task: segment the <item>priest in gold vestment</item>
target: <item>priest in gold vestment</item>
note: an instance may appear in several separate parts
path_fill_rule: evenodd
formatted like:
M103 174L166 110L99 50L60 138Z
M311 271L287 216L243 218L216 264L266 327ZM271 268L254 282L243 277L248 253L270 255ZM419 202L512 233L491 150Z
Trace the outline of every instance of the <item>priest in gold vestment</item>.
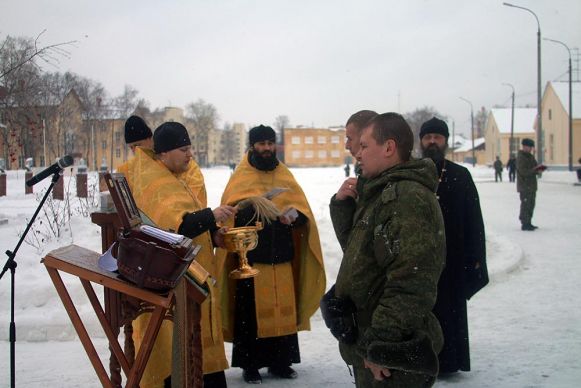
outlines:
M275 131L262 125L249 130L250 150L235 170L223 194L221 203L225 205L240 206L233 226L254 225L256 212L253 206L242 207L241 201L249 198L262 196L274 188L284 189L271 200L281 213L277 218L264 224L264 229L258 232L258 244L256 248L248 252L248 261L261 272L254 278L239 280L228 279L228 274L238 261L232 255L219 248L218 257L224 261L226 270L222 272L223 317L226 341L233 341L232 366L242 368L244 381L251 384L258 384L263 381L258 369L267 367L270 374L278 378L292 379L297 377L297 373L290 365L300 362L300 356L297 331L310 329L310 318L318 308L320 299L325 289L325 275L321 249L316 223L305 195L287 167L276 159Z
M221 269L218 265L213 253L214 245L220 245L220 233L216 222L224 222L233 217L236 212L236 208L229 206L221 206L213 210L206 207L206 193L203 178L192 158L191 143L187 130L183 125L175 122L168 122L159 126L153 134L154 151L137 148L133 159L129 163L124 173L131 175L130 186L138 208L160 228L177 232L193 239L194 243L202 247L196 259L215 279L219 279ZM220 294L217 285L211 285L209 296L202 304L201 328L202 332L202 347L204 382L204 387L226 387L224 371L229 366L225 354L221 327ZM152 353L140 384L141 387L168 387L174 377L173 386L176 386L175 378L172 374L172 340L173 324L169 321L165 320L161 328ZM149 314L143 314L134 321L134 337L137 348L139 346L149 321Z

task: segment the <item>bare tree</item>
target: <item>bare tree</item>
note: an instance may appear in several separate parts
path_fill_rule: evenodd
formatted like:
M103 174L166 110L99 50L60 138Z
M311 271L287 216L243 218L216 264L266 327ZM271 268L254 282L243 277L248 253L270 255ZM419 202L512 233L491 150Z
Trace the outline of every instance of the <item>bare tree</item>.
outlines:
M186 116L192 123L194 127L194 132L191 136L196 159L198 163L204 166L208 166L209 132L216 128L217 121L219 120L219 116L214 105L210 103L206 103L203 99L198 99L196 102L188 104L186 107Z
M122 94L114 98L113 103L118 112L120 118L126 118L130 116L135 110L138 105L137 95L140 93L136 89L129 85L125 85L124 90Z
M63 42L45 46L39 45L39 39L46 30L43 30L34 40L27 38L16 38L16 40L24 39L27 42L25 50L18 50L18 56L12 56L11 61L3 63L0 70L0 79L2 79L11 73L19 69L27 64L31 64L40 70L40 65L38 62L55 65L58 61L59 57L64 57L68 58L70 54L66 47L74 44L78 41L74 41ZM14 38L7 36L0 46L0 52L9 51Z
M232 166L235 160L235 156L237 155L238 141L237 143L238 138L233 131L233 127L228 121L224 125L223 132L221 137L222 139L221 143L225 159L229 166Z
M403 115L410 126L414 135L414 148L417 154L419 152L419 132L422 124L431 118L436 117L442 120L446 121L447 117L439 113L434 107L428 106L424 106L424 107L416 109Z
M2 97L0 101L0 107L3 113L2 118L3 124L0 128L0 134L4 148L2 154L6 156L8 168L15 164L22 166L24 156L35 150L31 149L38 143L34 138L37 134L38 124L35 118L35 111L26 107L35 106L38 93L40 89L40 70L32 60L26 60L34 49L34 43L31 39L7 37L2 43L0 49L0 86L2 90Z
M150 105L148 101L142 98L137 101L137 103L136 107L133 113L143 118L145 118L151 115Z
M481 109L475 113L474 122L475 137L478 138L484 137L484 132L486 124L486 121L488 117L488 112L485 107L481 107Z
M274 127L275 130L277 134L278 144L283 144L284 140L284 129L289 127L290 123L288 116L284 115L280 115L275 118Z

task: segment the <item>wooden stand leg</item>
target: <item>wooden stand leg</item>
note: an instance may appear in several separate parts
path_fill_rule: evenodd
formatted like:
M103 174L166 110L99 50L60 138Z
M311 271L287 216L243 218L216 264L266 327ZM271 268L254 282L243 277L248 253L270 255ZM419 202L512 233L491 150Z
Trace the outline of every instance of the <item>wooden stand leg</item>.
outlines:
M113 385L99 358L99 356L95 349L76 309L71 299L57 270L47 267L47 270L66 310L86 352L91 362L103 387L109 388L113 388Z
M130 366L119 344L117 335L114 333L110 325L99 301L89 281L80 279L84 288L94 310L109 341L109 347L120 364L125 374L128 375L130 370Z

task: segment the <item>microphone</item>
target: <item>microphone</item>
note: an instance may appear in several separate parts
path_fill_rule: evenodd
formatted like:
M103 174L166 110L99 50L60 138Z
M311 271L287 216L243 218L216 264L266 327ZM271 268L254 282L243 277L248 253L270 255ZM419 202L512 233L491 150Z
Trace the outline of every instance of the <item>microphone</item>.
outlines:
M74 161L73 157L69 155L65 155L64 157L60 158L57 162L52 165L31 178L27 182L26 180L26 185L30 187L43 180L47 177L56 173L58 173L63 169L67 167L73 165Z

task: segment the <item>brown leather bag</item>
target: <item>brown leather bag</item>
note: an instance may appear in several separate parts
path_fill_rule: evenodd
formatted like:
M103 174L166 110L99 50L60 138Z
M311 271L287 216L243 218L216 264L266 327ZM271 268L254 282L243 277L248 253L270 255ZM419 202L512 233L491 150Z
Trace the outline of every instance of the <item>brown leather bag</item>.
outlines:
M147 241L149 236L142 233L137 237L130 234L126 236L122 233L118 239L119 243L117 257L118 270L121 275L141 288L146 288L161 291L166 291L175 287L196 256L199 246L190 245L191 249L182 256L177 253L184 249L177 249L162 241Z

